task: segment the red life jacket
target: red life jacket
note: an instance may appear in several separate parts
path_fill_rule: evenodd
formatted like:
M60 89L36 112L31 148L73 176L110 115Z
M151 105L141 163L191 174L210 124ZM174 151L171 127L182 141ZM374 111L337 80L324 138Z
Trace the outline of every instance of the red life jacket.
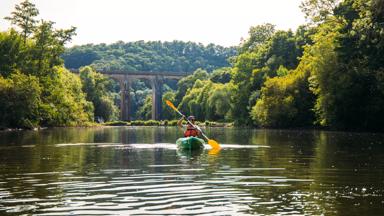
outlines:
M199 133L198 130L189 125L187 125L187 128L185 132L184 133L184 137L188 137L192 136L197 137Z

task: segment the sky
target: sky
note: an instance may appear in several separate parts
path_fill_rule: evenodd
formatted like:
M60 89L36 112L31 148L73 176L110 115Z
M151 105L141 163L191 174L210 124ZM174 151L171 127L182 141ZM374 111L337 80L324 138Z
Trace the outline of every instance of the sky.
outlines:
M242 38L247 39L249 27L271 22L278 29L286 30L290 29L295 30L300 25L305 23L305 18L299 7L301 0L30 0L38 9L40 13L38 19L50 20L56 23L55 28L69 28L73 26L77 27L77 34L69 45L78 45L92 43L105 43L109 44L120 40L126 42L141 40L148 41L170 41L177 40L199 42L206 45L210 43L225 46L235 46L239 44ZM1 19L13 12L15 4L19 4L23 0L0 0L0 31L4 31L11 27L8 20Z

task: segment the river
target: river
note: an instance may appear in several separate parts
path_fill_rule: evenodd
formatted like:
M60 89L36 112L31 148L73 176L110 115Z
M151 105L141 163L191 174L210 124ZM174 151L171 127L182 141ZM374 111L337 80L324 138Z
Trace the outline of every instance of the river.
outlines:
M0 132L0 215L384 215L384 134L286 130L265 130L230 128L216 128L206 129L207 135L222 144L222 150L217 154L209 154L208 149L200 152L179 152L174 143L182 133L173 127L98 127L94 128L61 128L36 131L24 131Z

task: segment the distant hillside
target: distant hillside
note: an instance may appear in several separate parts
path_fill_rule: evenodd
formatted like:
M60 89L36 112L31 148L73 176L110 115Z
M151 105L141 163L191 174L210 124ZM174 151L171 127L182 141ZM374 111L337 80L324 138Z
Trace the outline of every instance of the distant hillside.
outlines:
M120 41L109 45L103 44L95 45L91 44L79 46L75 46L66 50L62 57L63 57L66 67L76 69L82 66L90 65L98 70L111 71L157 71L180 72L192 72L199 68L211 71L217 68L230 66L227 59L232 56L236 55L236 47L227 48L212 44L206 46L192 42L184 42L180 41L166 42L155 41L149 42L140 41L125 43Z

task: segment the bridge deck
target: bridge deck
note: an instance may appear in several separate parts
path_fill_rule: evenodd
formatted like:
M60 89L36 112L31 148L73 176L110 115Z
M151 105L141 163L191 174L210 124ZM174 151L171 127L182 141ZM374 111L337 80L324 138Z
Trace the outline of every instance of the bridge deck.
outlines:
M140 71L97 71L109 77L118 81L120 85L120 92L121 98L120 103L121 120L128 121L130 120L130 100L131 100L129 91L133 80L138 79L145 79L150 80L151 85L152 89L152 119L157 120L161 119L162 109L162 102L163 87L164 80L168 79L172 79L179 80L192 73L184 72L162 72ZM79 73L79 69L68 69L74 73Z
M95 70L98 72L103 74L112 75L114 74L119 75L136 75L153 76L157 76L155 75L162 76L178 76L183 77L192 74L192 72L164 72L146 71L105 71ZM75 73L79 73L79 70L77 69L68 69L72 72Z

